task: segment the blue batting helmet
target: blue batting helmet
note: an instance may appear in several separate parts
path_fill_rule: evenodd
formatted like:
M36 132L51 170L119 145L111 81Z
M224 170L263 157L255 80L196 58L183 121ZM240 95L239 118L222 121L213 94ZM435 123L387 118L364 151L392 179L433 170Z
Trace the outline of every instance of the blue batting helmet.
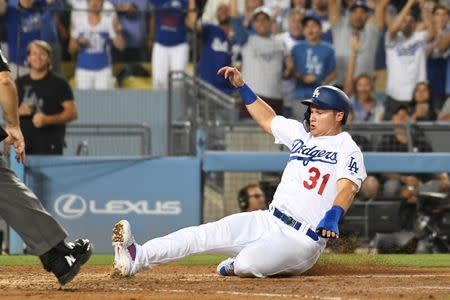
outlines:
M324 86L320 86L315 89L311 98L311 99L302 100L301 102L306 105L315 105L320 108L337 110L343 112L344 116L342 120L342 124L345 124L351 109L351 103L347 95L341 90L332 86L326 85ZM310 107L309 106L305 114L305 120L309 128Z

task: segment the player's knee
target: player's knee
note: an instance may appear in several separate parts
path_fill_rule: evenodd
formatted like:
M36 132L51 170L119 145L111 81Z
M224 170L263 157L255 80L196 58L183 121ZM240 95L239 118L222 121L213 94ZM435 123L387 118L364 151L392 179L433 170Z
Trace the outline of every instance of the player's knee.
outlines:
M249 263L245 261L241 260L237 258L235 261L234 266L234 271L237 276L242 277L264 277L264 275L261 271L259 267L254 264Z

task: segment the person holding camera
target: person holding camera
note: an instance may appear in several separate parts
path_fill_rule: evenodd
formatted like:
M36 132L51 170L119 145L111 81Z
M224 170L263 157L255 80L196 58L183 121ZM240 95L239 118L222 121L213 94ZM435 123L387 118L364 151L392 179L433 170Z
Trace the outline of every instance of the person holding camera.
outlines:
M71 121L77 119L77 110L72 91L68 83L65 79L54 73L51 69L51 63L52 51L50 46L47 42L40 40L34 40L29 44L27 54L27 60L30 70L30 74L20 77L17 81L17 87L19 99L19 112L21 128L24 135L26 146L26 151L28 154L55 155L62 155L63 151L66 123Z

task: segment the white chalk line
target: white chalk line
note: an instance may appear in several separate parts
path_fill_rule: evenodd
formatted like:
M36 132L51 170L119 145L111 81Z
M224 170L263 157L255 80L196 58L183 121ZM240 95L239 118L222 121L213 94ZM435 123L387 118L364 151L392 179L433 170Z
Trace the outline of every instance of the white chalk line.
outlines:
M269 279L295 280L301 279L303 278L308 279L339 278L429 278L446 277L450 277L450 274L364 274L362 275L328 275L306 276L280 277L268 278ZM197 274L194 273L190 274L185 274L186 277L212 278L223 277L216 274ZM237 276L233 278L238 278ZM232 277L228 277L231 279ZM253 278L249 278L250 280Z
M288 294L265 293L253 293L247 292L225 291L219 291L221 290L214 292L217 294L231 295L238 296L264 297L281 298L304 298L322 300L341 300L341 297L328 297L310 296L306 295ZM170 289L158 289L157 292L178 293L189 293L193 291L184 290Z

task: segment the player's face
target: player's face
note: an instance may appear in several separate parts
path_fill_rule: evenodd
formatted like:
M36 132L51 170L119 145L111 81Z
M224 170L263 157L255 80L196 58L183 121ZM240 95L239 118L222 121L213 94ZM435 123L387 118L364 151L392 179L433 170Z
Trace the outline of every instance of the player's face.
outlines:
M315 42L319 40L320 40L320 36L322 32L321 29L321 28L315 21L311 20L305 24L304 31L304 35L307 40L311 42L311 41Z
M356 7L350 14L350 22L353 27L358 30L359 30L363 29L368 19L369 15L365 9L361 7Z
M326 136L335 135L339 133L341 129L341 125L340 124L344 115L342 112L338 112L334 110L330 109L325 109L314 106L311 106L310 123L310 130L311 134L315 137L320 136Z
M44 71L49 69L50 63L50 58L46 50L45 50L40 47L33 44L32 43L28 56L28 62L30 69L38 71Z
M266 208L265 197L265 196L262 190L258 187L252 187L247 190L249 205L249 206L247 211L262 210Z
M266 36L270 35L271 29L271 21L269 17L265 14L264 13L260 13L254 17L252 23L252 25L254 29L257 34L262 36Z

